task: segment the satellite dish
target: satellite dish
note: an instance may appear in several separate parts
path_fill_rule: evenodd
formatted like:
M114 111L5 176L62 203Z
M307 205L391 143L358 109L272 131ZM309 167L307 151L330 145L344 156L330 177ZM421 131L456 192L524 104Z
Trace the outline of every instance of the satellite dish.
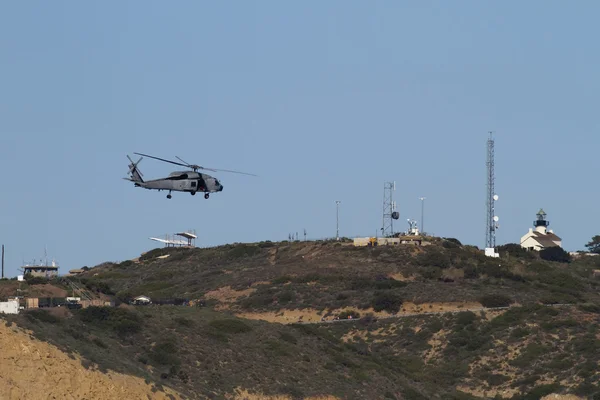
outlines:
M393 214L391 215L393 219L397 219L395 220L399 219L399 212L395 211L391 213Z
M499 221L499 217L498 216L494 216L493 219L496 223L497 222Z
M493 197L494 201L496 201L500 198L499 197L496 193Z

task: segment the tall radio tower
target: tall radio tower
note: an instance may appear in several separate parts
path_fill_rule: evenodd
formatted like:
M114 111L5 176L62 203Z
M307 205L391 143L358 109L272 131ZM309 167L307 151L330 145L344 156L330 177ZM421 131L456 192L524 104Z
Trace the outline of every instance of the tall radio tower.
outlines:
M498 199L498 195L495 193L494 158L494 140L491 131L487 143L487 202L486 225L486 249L491 249L493 253L496 246L496 239L495 232L498 227L498 223L499 218L495 214L495 203Z
M394 235L393 220L397 220L399 218L399 214L396 210L396 203L393 199L393 193L396 187L395 182L385 182L384 185L383 215L383 224L381 229L382 233L382 237L390 237Z

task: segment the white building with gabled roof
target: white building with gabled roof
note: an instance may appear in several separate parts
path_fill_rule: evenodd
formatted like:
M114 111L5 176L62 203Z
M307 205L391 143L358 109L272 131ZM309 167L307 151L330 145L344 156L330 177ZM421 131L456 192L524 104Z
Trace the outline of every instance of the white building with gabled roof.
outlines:
M537 214L537 220L534 221L534 228L530 228L528 233L523 236L520 243L524 249L539 251L549 247L561 247L562 239L555 234L552 230L548 230L549 223L546 219L546 214L542 208Z

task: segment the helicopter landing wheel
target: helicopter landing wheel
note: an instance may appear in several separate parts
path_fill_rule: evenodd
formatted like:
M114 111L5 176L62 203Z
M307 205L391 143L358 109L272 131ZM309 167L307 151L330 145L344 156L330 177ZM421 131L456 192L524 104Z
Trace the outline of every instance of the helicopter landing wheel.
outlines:
M166 197L168 198L166 199L171 199L172 198L171 193L170 191L169 193Z
M206 193L204 196L205 199L208 199L209 197L209 193Z
M192 191L191 194L193 196L197 193L194 191Z

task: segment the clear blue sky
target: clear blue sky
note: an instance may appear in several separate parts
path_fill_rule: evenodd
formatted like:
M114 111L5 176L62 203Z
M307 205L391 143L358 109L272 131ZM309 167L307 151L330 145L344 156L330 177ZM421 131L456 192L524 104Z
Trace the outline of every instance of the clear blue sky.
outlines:
M407 218L420 219L420 196L426 196L425 230L483 247L485 239L485 163L487 131L496 131L497 214L501 217L497 243L516 242L527 231L541 206L567 250L579 250L600 228L597 204L600 193L595 177L599 144L599 3L590 1L462 2L424 1L235 2L153 1L104 2L4 2L0 7L0 166L3 187L0 199L0 242L6 245L7 276L15 276L21 261L42 257L45 249L60 262L64 274L69 269L132 258L158 245L147 237L196 228L200 245L287 239L288 233L307 229L309 237L335 236L335 200L340 199L340 233L349 236L374 234L382 225L383 182L396 180L400 220L395 227L405 230ZM146 191L121 179L127 173L127 155L137 151L167 158L179 157L209 167L242 170L258 174L259 178L220 173L225 190L209 198L180 193L167 200L164 192ZM145 158L139 165L146 178L159 177L178 167Z

